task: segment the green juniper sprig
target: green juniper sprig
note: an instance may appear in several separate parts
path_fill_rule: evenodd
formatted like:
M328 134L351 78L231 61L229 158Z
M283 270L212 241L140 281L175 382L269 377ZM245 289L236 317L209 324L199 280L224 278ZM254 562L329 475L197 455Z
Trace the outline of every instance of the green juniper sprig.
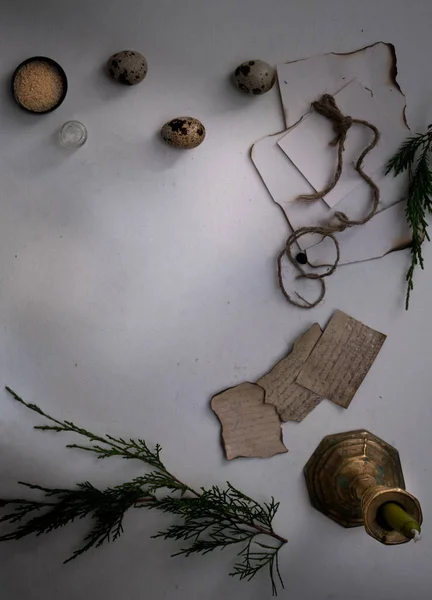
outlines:
M386 174L393 171L394 177L408 170L409 178L409 187L407 203L405 214L408 223L412 231L411 264L406 276L407 281L406 310L409 308L410 296L414 286L414 272L417 265L424 270L424 261L422 253L422 244L425 238L429 241L427 214L432 212L432 169L430 163L430 155L432 140L432 125L429 125L426 133L416 135L407 139L386 165Z
M18 526L16 530L4 535L0 536L0 541L17 540L32 534L40 535L62 527L76 519L91 515L94 522L93 530L85 537L83 546L72 554L64 563L69 562L94 546L99 547L106 541L116 540L123 532L122 523L125 512L138 501L144 502L138 477L135 481L101 491L88 482L78 484L77 489L51 489L36 485L20 482L25 487L43 492L48 501L32 501L20 499L8 500L0 500L0 507L12 505L14 510L0 518L0 522L19 523L30 516L29 520Z
M187 557L193 554L204 554L233 545L239 545L238 558L230 575L249 580L265 568L270 576L273 594L277 595L278 583L283 589L283 582L279 570L279 551L288 541L273 530L273 520L280 505L272 497L269 503L260 504L228 483L226 490L215 486L208 489L202 488L198 491L184 483L167 470L160 457L161 448L158 444L152 451L143 440L117 438L110 435L100 436L80 427L69 421L60 421L47 414L34 404L27 403L9 388L6 388L16 401L47 419L49 424L34 427L43 431L76 433L87 440L88 445L68 444L67 448L75 448L94 453L101 459L114 456L142 461L153 469L148 473L120 485L102 490L97 489L89 482L79 483L75 489L53 489L21 482L24 487L43 493L44 499L39 501L20 498L0 501L0 508L10 507L10 512L0 517L0 523L18 524L13 531L0 536L0 541L18 540L30 534L41 535L62 527L75 520L90 516L93 526L81 545L65 562L69 562L92 548L117 539L123 533L123 518L128 509L135 508L155 509L178 516L179 522L152 537L187 541L188 545L175 554Z

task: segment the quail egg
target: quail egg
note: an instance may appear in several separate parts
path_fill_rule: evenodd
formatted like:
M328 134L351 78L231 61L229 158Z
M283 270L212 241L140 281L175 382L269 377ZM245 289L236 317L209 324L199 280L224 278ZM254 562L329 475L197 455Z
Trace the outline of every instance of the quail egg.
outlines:
M108 62L108 69L111 76L117 81L126 85L135 85L143 81L147 74L148 68L147 60L141 53L134 51L121 51L111 56Z
M251 60L243 63L236 68L234 72L234 82L237 87L246 94L255 95L260 95L269 91L274 85L276 77L276 71L272 66L265 62L260 60Z
M171 146L181 149L193 149L200 145L204 140L206 133L205 127L198 119L187 116L175 118L164 124L161 130L161 135L164 141Z

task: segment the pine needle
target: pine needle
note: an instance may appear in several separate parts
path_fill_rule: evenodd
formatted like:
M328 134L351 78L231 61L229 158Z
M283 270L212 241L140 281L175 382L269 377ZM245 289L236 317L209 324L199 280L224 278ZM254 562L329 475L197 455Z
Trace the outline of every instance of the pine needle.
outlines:
M288 541L273 531L273 522L279 506L272 497L269 503L259 503L228 483L225 490L215 486L197 491L180 480L167 470L160 457L161 448L158 444L152 451L145 441L95 434L69 421L60 421L44 412L37 405L26 402L10 389L6 388L16 401L45 418L49 424L37 425L35 429L57 433L72 432L87 440L83 445L70 443L67 447L91 452L101 459L114 456L141 461L154 470L123 484L100 491L88 482L81 483L72 489L53 489L34 484L20 483L25 487L43 495L39 500L17 498L0 500L0 507L11 509L0 518L0 522L16 525L15 529L0 536L0 541L19 540L29 535L42 535L85 517L91 517L92 527L82 544L65 562L73 560L89 550L119 538L123 532L123 517L130 508L155 509L178 516L178 522L152 537L186 541L185 547L174 555L187 557L193 554L205 554L234 545L239 545L238 559L229 575L250 581L261 571L268 570L273 595L277 595L278 585L283 586L278 563L279 551Z
M407 285L406 303L405 307L408 311L411 294L414 288L414 271L417 266L424 270L424 261L422 253L422 244L425 238L429 241L427 214L432 212L432 169L430 163L430 155L432 140L432 125L428 125L428 131L424 134L418 134L406 140L395 155L389 161L386 168L386 174L392 172L396 176L406 171L409 173L409 189L406 209L405 213L407 221L412 231L411 264L406 276Z

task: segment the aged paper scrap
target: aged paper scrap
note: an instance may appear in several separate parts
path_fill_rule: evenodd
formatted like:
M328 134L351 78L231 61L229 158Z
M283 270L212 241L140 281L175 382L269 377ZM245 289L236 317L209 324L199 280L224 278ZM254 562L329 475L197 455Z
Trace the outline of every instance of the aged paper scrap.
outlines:
M298 194L312 194L315 190L279 147L278 142L287 132L283 132L262 139L252 146L251 158L263 181L274 201L280 205L286 216L288 223L293 230L314 225L322 225L331 221L335 210L343 211L354 219L362 218L370 209L370 192L362 186L358 186L338 203L333 211L322 199L311 203L294 201ZM337 234L341 249L341 259L340 264L344 264L361 261L365 246L369 246L367 259L374 258L400 248L400 229L404 228L404 237L411 239L410 231L405 218L402 219L396 235L392 224L385 228L383 232L387 247L383 254L381 240L371 237L366 229L377 216L377 214L371 222L361 227L360 235L365 237L354 247L350 247L350 258L346 260L348 245L343 240L344 234ZM404 174L394 177L385 175L382 168L372 176L380 189L380 197L379 212L404 199L407 191L407 180ZM305 250L321 241L311 234L297 240L301 249ZM379 246L375 253L374 244ZM324 263L323 259L318 263Z
M310 111L310 104L324 93L335 94L356 78L373 96L374 101L392 124L395 151L409 133L405 119L405 98L396 80L397 70L395 48L390 44L381 42L348 54L330 54L303 59L278 66L279 83L285 112L287 129L296 124ZM291 228L295 230L300 228L328 223L334 215L335 209L330 209L323 199L310 203L294 201L299 194L308 194L315 191L308 181L283 152L278 143L288 132L284 131L263 138L252 146L251 158L273 200L280 205ZM408 186L408 178L404 173L395 178L386 176L379 164L373 177L381 192L379 212L404 199ZM353 190L338 203L336 209L345 212L351 219L361 219L370 209L370 192L361 185ZM378 257L401 247L399 233L392 238L391 227L385 233L389 242L384 253L380 244L374 257L372 247L368 252L368 258ZM364 241L352 253L348 262L344 258L346 244L341 244L341 264L362 260ZM307 235L299 239L299 246L304 250L318 242L315 236ZM368 245L374 241L363 228ZM317 260L320 264L326 260Z
M326 328L306 362L297 379L297 383L345 408L347 408L370 369L387 336L368 327L360 322L339 310L336 310Z
M382 257L395 250L407 248L412 243L412 234L405 217L406 201L403 200L378 213L367 223L361 227L354 227L338 234L337 238L342 249L341 259L339 264L343 265ZM336 256L335 246L331 239L325 237L321 242L307 249L307 258L310 265L314 266L334 264Z
M391 43L378 42L372 45L353 52L341 54L331 53L307 58L278 65L277 70L280 90L287 129L298 122L310 109L310 103L324 93L335 94L354 78L358 79L364 86L370 89L375 101L381 106L388 116L396 121L405 122L405 110L406 100L396 80L397 70L397 62L395 48Z
M265 390L265 402L274 405L282 421L287 421L291 420L300 422L318 405L322 398L317 394L299 385L295 381L302 367L323 333L320 327L316 322L302 335L295 341L291 352L274 366L270 372L256 382Z
M280 421L274 406L264 403L265 391L260 386L250 383L244 383L227 390L213 397L211 402L211 406L222 426L222 436L226 457L229 461L238 457L270 457L276 454L289 452L282 442L282 433Z
M325 188L335 169L337 151L330 143L335 137L332 122L312 110L277 143L316 191ZM401 137L394 126L394 122L388 119L368 90L358 80L353 80L334 96L338 107L343 114L372 123L378 128L380 135L378 143L371 153L366 156L363 162L363 169L369 177L385 166L394 153L401 141ZM371 190L354 168L354 164L361 153L368 145L372 138L371 130L355 123L349 130L344 146L342 174L335 188L325 195L324 201L331 209L355 188L362 186L367 194ZM403 126L403 137L407 133Z

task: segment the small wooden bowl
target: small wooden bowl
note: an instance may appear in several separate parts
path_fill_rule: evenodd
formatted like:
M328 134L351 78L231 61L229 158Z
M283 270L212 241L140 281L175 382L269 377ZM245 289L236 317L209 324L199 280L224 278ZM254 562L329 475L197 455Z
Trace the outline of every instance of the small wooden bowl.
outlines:
M68 82L66 74L62 67L55 61L49 57L39 56L34 56L20 63L13 73L11 85L12 89L12 95L16 103L24 110L32 114L47 114L57 109L63 102L67 94L68 88ZM29 108L22 104L18 99L15 92L15 81L18 74L23 67L34 62L42 62L47 64L54 68L60 76L63 88L61 96L58 102L52 107L43 111L36 111Z

